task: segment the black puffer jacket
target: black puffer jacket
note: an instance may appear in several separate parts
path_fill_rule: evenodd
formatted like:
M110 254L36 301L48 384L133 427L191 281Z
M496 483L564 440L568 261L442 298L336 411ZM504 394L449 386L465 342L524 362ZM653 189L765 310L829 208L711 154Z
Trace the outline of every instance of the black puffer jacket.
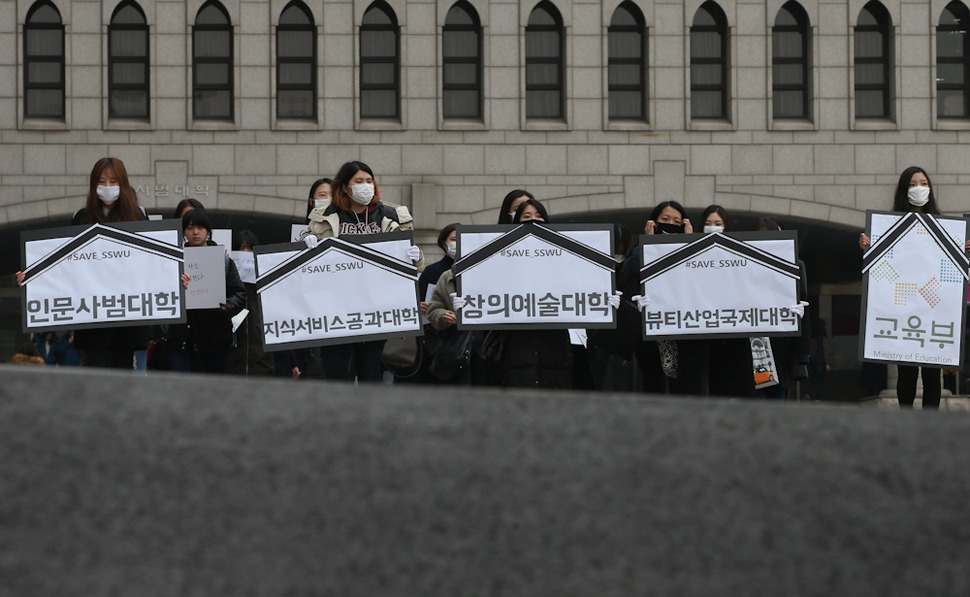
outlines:
M573 355L568 330L527 330L525 331L507 331L500 364L504 386L519 387L572 389Z
M226 289L226 309L195 309L187 312L187 323L174 325L169 328L168 339L177 348L183 347L186 342L191 341L198 352L222 352L228 349L232 344L231 318L240 312L246 305L246 290L234 262L226 254L225 259Z

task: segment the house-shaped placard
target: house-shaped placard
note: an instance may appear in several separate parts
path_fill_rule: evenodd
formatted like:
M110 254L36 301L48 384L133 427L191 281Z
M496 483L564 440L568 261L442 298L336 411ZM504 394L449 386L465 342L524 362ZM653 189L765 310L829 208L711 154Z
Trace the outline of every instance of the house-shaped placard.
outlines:
M797 234L793 231L772 232L716 233L701 235L641 235L642 267L640 273L642 295L650 300L643 312L643 339L678 339L713 337L783 336L799 334L799 317L790 309L800 301L798 286L801 275L797 260Z
M459 329L528 329L615 328L615 313L608 303L609 296L615 291L615 262L613 254L612 225L549 225L538 223L527 223L513 226L457 226L458 250L454 267L457 293L466 299L466 304L459 312Z
M255 247L257 274L257 291L262 311L264 349L270 351L421 335L420 313L417 295L417 271L414 265L372 248L364 239L351 237L322 239L314 249L307 249L301 242ZM370 236L378 242L412 241L410 231Z
M916 213L871 212L867 212L867 230L872 244L863 256L862 315L860 319L860 360L877 362L898 362L935 367L961 367L966 305L966 289L970 266L964 247L968 234L968 223L964 219Z
M141 221L108 226L99 224L29 231L21 233L23 249L21 263L25 279L21 289L23 305L23 328L25 332L122 326L143 323L161 324L185 322L184 293L180 280L183 269L182 233L179 222Z

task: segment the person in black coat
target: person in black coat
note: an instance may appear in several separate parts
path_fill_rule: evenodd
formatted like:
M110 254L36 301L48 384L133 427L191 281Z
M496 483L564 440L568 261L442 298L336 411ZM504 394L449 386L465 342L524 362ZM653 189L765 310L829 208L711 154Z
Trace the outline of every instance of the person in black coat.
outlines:
M173 346L172 363L173 370L224 373L226 369L226 356L234 340L231 319L246 306L246 288L242 282L235 264L229 256L225 254L226 302L216 309L194 309L187 312L187 323L169 327L168 340ZM211 241L211 224L206 212L194 209L185 213L181 220L188 247L198 247L216 244Z
M573 384L573 351L568 331L563 329L556 330L510 330L505 333L505 338L499 365L502 383L506 387L527 387L553 389L571 389ZM514 224L530 221L549 222L549 217L544 207L536 199L529 199L519 205L513 220Z

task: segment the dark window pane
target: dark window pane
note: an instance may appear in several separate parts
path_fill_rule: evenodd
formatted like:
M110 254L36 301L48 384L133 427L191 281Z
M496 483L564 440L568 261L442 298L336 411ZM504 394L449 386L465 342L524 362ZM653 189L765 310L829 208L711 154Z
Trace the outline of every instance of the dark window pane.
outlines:
M141 85L145 83L145 67L143 63L113 63L112 68L113 84L124 84Z
M795 32L773 32L773 45L772 50L774 58L802 58L803 45L801 33Z
M445 21L445 26L468 26L477 25L477 21L473 17L465 8L459 5L456 5L451 8L447 14Z
M145 25L145 18L141 12L131 4L127 4L115 13L111 22L112 25Z
M527 85L555 85L559 83L559 68L557 64L528 64L526 70L526 79Z
M885 75L883 64L857 64L855 67L855 82L856 86L865 85L881 85L885 83Z
M361 57L394 57L397 53L397 33L394 31L361 31Z
M314 32L310 31L284 31L278 32L278 57L285 58L313 57Z
M855 31L855 58L883 58L883 36L880 32L862 31Z
M281 63L279 66L279 83L283 85L310 85L312 82L313 68L311 64L307 63Z
M209 63L196 64L195 73L195 83L198 85L227 85L230 80L230 68L228 64L222 63L209 64Z
M560 55L560 36L558 32L554 31L531 31L526 34L526 58L558 58Z
M443 98L444 118L476 118L480 117L479 108L479 96L477 90L445 90Z
M37 84L62 83L62 64L59 62L40 62L32 61L27 64L27 73L28 83L33 84Z
M368 25L387 26L396 24L390 15L385 12L382 7L375 7L368 10L364 15L362 22L363 25Z
M856 90L856 116L859 118L881 118L887 116L885 110L883 90Z
M227 118L231 117L231 103L232 97L230 91L226 90L200 90L196 89L194 93L194 117L198 119L213 118Z
M27 54L30 56L62 56L63 52L63 30L42 30L32 29L27 31L26 38Z
M194 52L196 57L207 58L228 58L231 53L231 31L197 31L194 32L194 41L195 39Z
M475 85L478 81L478 68L476 64L452 64L444 64L444 80L447 85Z
M783 6L777 14L775 24L776 27L794 27L799 25L799 24L795 16L788 10L787 6Z
M720 65L698 65L696 64L691 66L691 82L692 86L697 85L722 85L722 69Z
M310 26L313 24L312 19L306 12L296 5L290 4L281 14L279 24L285 26Z
M462 58L470 58L478 56L479 48L479 37L477 31L445 31L442 38L442 43L443 55L447 57Z
M722 38L720 33L716 32L699 32L693 31L690 36L691 58L701 58L720 59L722 56Z
M781 65L777 64L773 66L773 85L804 85L805 79L802 65L797 64Z
M229 25L228 16L213 4L208 4L201 9L198 14L196 20L196 25Z
M945 57L959 58L964 56L965 40L966 32L954 31L941 31L937 33L937 56L942 58Z
M801 91L781 91L775 90L773 93L773 113L775 118L799 118L805 116L804 96Z
M147 92L143 90L114 90L110 92L109 100L110 112L109 117L116 118L145 118L148 114L148 99Z
M966 82L965 77L965 66L961 63L940 63L937 69L938 83L949 84L963 84Z
M640 26L633 14L623 6L621 4L614 12L610 24L611 27L633 27Z
M396 90L361 90L361 116L365 118L393 118L397 117L397 94Z
M938 93L938 116L946 118L961 117L968 117L967 111L966 92L962 90L940 90Z
M640 65L634 64L611 64L608 69L609 77L609 85L640 85L642 82L642 69Z
M314 118L314 93L310 90L279 90L277 94L278 109L277 118Z
M366 85L392 85L395 81L396 66L394 64L382 63L367 63L361 65L361 84Z
M63 117L64 92L60 89L27 89L25 93L25 115L28 117Z
M531 12L528 22L528 26L558 26L558 23L555 17L543 7L538 7Z
M644 119L642 95L639 91L611 91L609 97L609 117L612 119L636 119L640 120Z
M49 3L45 3L39 7L32 13L30 14L28 23L32 24L61 24L60 16L57 10Z
M146 40L147 38L147 32L143 30L126 30L110 29L111 51L112 57L139 57L146 56L148 48Z
M711 27L719 25L717 21L712 13L708 11L706 7L702 6L696 13L692 25L694 27Z
M965 15L960 15L961 9L965 10L961 3L957 2L951 2L942 12L940 20L940 26L953 26L966 25Z
M529 118L561 118L561 96L559 91L555 90L531 90L527 92L527 112L526 116Z
M722 99L722 95L720 91L700 91L692 90L691 101L691 114L693 118L722 118L724 115L724 109Z
M640 58L643 53L643 45L642 36L637 32L610 32L608 36L609 54L609 58Z

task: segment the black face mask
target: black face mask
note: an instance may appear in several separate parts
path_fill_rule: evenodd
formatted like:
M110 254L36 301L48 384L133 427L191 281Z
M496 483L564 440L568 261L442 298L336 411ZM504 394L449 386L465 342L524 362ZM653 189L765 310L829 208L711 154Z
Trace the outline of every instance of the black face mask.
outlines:
M656 228L661 234L681 234L685 232L685 227L683 224L679 225L668 223L657 223Z

